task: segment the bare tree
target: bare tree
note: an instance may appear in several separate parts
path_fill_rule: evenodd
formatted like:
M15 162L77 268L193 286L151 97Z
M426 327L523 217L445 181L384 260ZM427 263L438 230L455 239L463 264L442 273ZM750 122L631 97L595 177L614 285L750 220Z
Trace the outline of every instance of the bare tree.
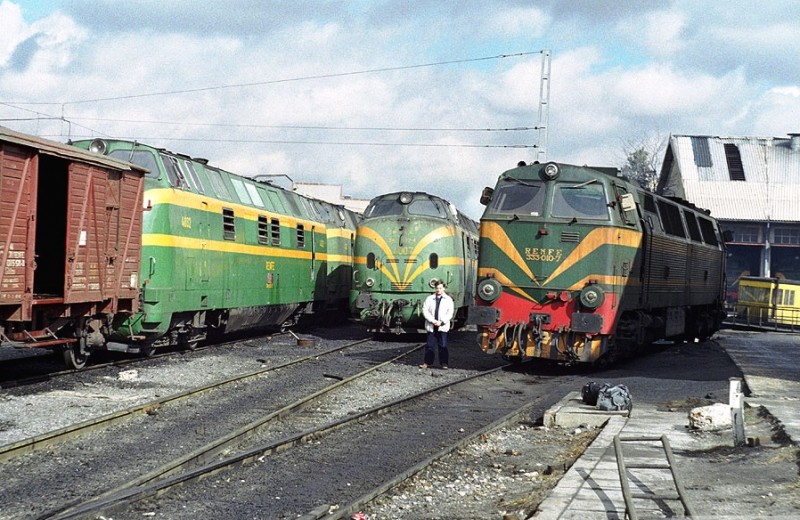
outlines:
M662 138L659 134L655 133L648 136L633 139L623 140L624 164L621 168L621 174L648 190L654 191L657 185L660 170L667 144L667 139Z

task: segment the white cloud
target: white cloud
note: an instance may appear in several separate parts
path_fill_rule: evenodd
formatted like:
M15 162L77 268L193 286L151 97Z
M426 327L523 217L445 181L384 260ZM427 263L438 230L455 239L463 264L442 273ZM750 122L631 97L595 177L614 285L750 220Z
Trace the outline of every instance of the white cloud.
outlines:
M518 8L498 9L493 11L493 15L486 22L480 26L481 34L485 36L490 36L503 35L506 37L511 37L523 34L527 34L531 36L542 36L551 21L551 17L546 13L540 9L533 7L528 8Z
M345 10L299 0L290 14L254 9L253 21L212 31L227 6L205 3L177 21L186 5L152 5L151 26L137 26L126 11L109 26L103 16L66 15L54 12L29 24L16 3L0 0L0 100L67 101L260 82L269 84L175 95L65 105L67 117L94 117L119 121L82 121L91 131L72 126L72 133L134 137L190 155L207 157L211 163L242 174L285 173L300 181L344 184L344 194L365 197L402 189L427 190L449 199L476 218L482 209L477 203L481 189L519 161L536 159L535 149L470 148L463 145L533 144L539 140L536 132L519 133L335 130L298 127L490 128L535 125L539 106L540 55L364 74L345 73L552 48L548 159L611 166L619 162L620 140L645 133L776 134L799 130L797 73L798 27L788 19L761 18L750 12L747 31L737 27L738 17L699 16L706 7L678 3L669 8L633 7L611 13L597 11L604 6L586 2L581 17L546 7L508 7L502 3L465 3L456 8L446 3L389 3L378 10L351 3ZM68 127L63 123L40 122L19 130L56 134ZM0 117L18 117L21 113L0 104ZM411 147L409 143L449 144L453 147ZM256 128L236 125L294 125L290 128ZM168 122L160 125L123 122L136 119ZM342 76L293 81L286 79L337 74ZM105 13L117 13L119 3L107 3ZM369 146L355 143L394 143L399 146ZM60 105L36 110L60 113Z
M758 135L777 136L783 136L789 133L800 133L800 87L795 85L772 88L762 95L756 103L755 117L753 123L753 132Z
M32 34L31 30L24 21L21 8L16 4L3 0L0 4L0 67L7 66L10 59L18 45Z
M639 31L634 31L642 40L642 44L646 50L654 56L663 57L674 56L685 48L686 44L682 39L683 31L686 26L686 15L680 12L672 11L660 11L647 14L644 18L644 24ZM637 21L626 22L628 28L633 23L637 23Z

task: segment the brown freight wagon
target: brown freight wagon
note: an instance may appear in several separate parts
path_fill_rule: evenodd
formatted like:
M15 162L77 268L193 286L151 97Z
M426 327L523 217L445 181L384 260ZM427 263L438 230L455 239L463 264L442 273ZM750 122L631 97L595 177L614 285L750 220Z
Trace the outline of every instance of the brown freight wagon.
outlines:
M0 127L0 345L18 348L46 347L63 351L66 364L79 368L85 364L89 346L104 341L108 325L117 313L132 313L138 310L138 282L141 252L142 206L145 170L137 166L66 145Z

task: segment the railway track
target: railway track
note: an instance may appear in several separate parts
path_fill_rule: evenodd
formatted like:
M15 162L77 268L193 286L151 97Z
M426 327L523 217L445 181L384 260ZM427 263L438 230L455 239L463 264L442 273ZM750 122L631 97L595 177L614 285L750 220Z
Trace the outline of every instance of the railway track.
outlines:
M257 371L191 392L187 392L128 410L126 414L115 414L61 431L56 434L27 440L4 448L4 485L0 493L0 501L4 504L2 513L10 518L36 518L52 510L90 498L149 472L155 474L164 473L152 468L167 460L173 461L205 444L217 443L240 424L254 422L253 417L271 416L273 421L290 412L289 402L302 407L299 397L316 398L352 379L380 368L380 361L396 360L398 349L403 356L418 350L419 344L395 346L387 350L373 344L362 346L363 340L312 354L277 367ZM304 374L312 374L304 381Z
M200 345L190 349L182 349L172 348L158 350L150 355L130 355L124 358L97 362L98 356L93 357L93 362L80 369L63 369L63 361L54 354L50 355L38 355L0 360L0 389L6 389L54 380L63 377L78 374L84 374L111 368L118 368L132 366L152 361L171 357L198 354L210 349L221 349L254 339L236 339L218 343ZM266 337L289 334L280 332ZM111 353L102 353L108 357Z
M459 377L386 402L377 397L371 407L332 418L326 411L320 418L317 408L289 416L285 424L276 432L252 436L249 427L240 432L249 438L249 444L223 456L212 445L207 453L214 459L195 457L193 466L182 464L184 471L176 474L174 463L166 464L159 474L135 480L100 498L56 515L51 518L77 518L113 513L114 518L138 518L155 510L165 518L193 518L197 516L257 516L267 518L294 517L313 510L320 515L344 503L356 507L374 492L377 483L402 479L490 428L509 421L523 410L546 406L550 393L533 397L519 389L542 384L527 378L521 383L508 381L519 376L500 373L496 369ZM244 482L259 482L249 495L233 499L243 510L234 512L215 510L213 505L241 492ZM388 440L418 435L420 424L432 434L419 443L412 439L412 447ZM287 500L291 498L291 505L279 499L266 505L263 498L273 492ZM462 413L462 427L453 430L451 422ZM354 378L343 383L341 390L359 382ZM332 445L337 455L325 455ZM304 489L292 489L299 481ZM441 439L437 431L447 431ZM384 444L381 439L384 434L388 436Z
M356 346L368 340L364 339L291 360L275 366L266 367L222 379L206 385L132 406L125 409L61 428L12 443L0 447L0 463L8 461L21 455L28 454L44 449L50 449L54 446L65 441L99 431L124 422L138 415L155 413L164 407L178 403L211 392L224 390L228 386L261 377L278 370L300 364Z
M377 404L365 410L322 422L313 426L307 425L320 422L313 413L293 418L293 427L299 431L276 440L269 436L245 449L240 449L234 453L223 455L224 450L238 443L252 438L257 430L276 420L286 418L289 414L325 397L342 386L353 384L371 372L406 356L417 349L413 349L390 360L354 375L311 395L302 398L265 417L176 460L168 462L150 473L116 488L91 501L53 515L42 517L63 520L112 513L117 514L118 509L148 498L159 496L179 486L198 481L225 470L256 462L263 462L265 458L320 439L334 431L347 428L376 416L398 410L404 406L454 386L465 384L474 379L489 377L502 368L458 378L388 402Z

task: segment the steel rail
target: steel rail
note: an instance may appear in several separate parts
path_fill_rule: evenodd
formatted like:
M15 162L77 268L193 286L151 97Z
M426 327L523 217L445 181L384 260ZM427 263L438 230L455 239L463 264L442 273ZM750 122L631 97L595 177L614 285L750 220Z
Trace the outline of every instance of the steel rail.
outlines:
M227 341L221 343L209 344L190 350L166 350L147 356L141 355L127 358L89 365L79 369L66 369L53 372L35 375L19 379L0 381L0 389L11 388L41 382L49 381L58 377L75 374L80 374L110 367L119 367L131 364L136 364L160 358L181 355L213 349L228 347L254 339L252 338ZM6 365L3 369L16 362L28 362L35 360L37 356L20 357L0 362L0 366Z
M225 386L261 376L267 373L283 368L302 363L361 344L370 340L366 338L352 343L315 353L272 367L263 368L215 382L196 388L140 404L131 407L35 436L0 447L0 462L4 462L24 454L32 453L41 449L45 449L55 444L93 432L122 422L137 414L150 413L164 406L225 387Z
M323 504L306 514L298 517L298 520L318 520L324 518L328 520L340 520L358 512L363 506L424 470L436 462L473 442L481 436L502 428L510 424L520 416L528 412L535 407L538 403L533 402L525 404L486 426L474 432L468 436L432 455L426 459L398 474L391 479L358 498L332 512L330 511L331 505Z
M295 446L320 438L333 431L368 417L384 414L406 403L438 392L446 388L472 380L490 375L507 367L502 366L487 371L463 377L365 410L265 445L259 445L225 458L176 474L170 469L170 475L158 480L151 478L148 482L137 485L144 477L131 482L132 486L123 486L69 509L38 517L39 519L64 520L79 518L110 512L122 507L145 499L162 495L170 489L188 482L204 478L231 467L241 466L273 454L285 451ZM333 387L338 387L359 377L353 376L337 383ZM397 357L400 358L422 347L421 346ZM372 371L392 361L368 369ZM186 461L193 455L188 455L180 460ZM327 389L316 393L329 393ZM251 429L249 424L241 430ZM296 407L294 403L284 408ZM274 416L279 411L269 415ZM170 463L164 466L174 466Z

